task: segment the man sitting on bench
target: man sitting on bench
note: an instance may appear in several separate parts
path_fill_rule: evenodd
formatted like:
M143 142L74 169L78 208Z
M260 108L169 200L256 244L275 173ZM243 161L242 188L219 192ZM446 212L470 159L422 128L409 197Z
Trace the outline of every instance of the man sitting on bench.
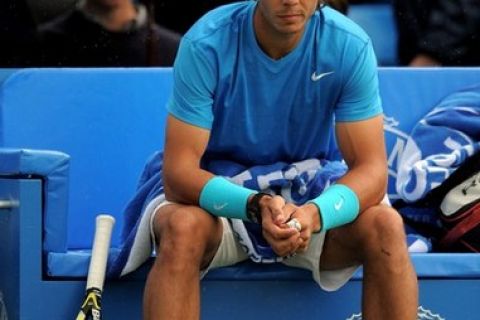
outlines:
M257 0L226 5L207 13L184 35L174 67L174 93L169 102L163 175L166 200L157 206L151 220L157 256L147 281L144 300L145 319L198 319L200 312L200 279L209 269L230 265L249 258L259 261L278 261L288 265L311 270L314 279L323 290L332 291L344 285L360 265L364 266L363 319L416 319L418 294L416 276L408 254L402 221L399 214L381 200L385 198L387 175L386 153L384 147L382 110L379 97L376 60L370 40L359 27L342 15L314 0ZM323 189L316 189L310 184L296 194L285 191L291 184L274 185L275 180L287 178L312 181L326 174L328 179ZM332 127L346 167L332 165ZM289 169L278 175L254 175L259 171L270 168L284 162ZM308 166L315 174L302 174L301 166ZM333 173L341 173L339 179L325 171L333 166ZM245 234L239 232L238 221L245 227Z

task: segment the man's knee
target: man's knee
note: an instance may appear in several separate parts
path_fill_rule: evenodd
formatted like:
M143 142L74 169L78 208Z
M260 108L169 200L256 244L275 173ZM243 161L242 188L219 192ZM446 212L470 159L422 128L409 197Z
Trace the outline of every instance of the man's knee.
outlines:
M212 242L213 235L217 233L218 222L215 218L195 207L181 206L156 220L154 228L158 240L157 255L168 261L176 261L186 259L190 260L191 263L200 262L208 246L209 242Z
M364 214L364 218L368 220L366 224L367 231L363 241L365 258L377 261L381 261L385 259L393 264L401 265L404 260L408 259L408 254L404 226L401 216L393 209L384 206L378 206L367 210Z
M378 206L371 209L371 210L375 210L374 214L372 218L372 230L376 233L378 237L385 241L390 241L397 242L404 241L405 239L404 225L401 216L392 208L384 206Z

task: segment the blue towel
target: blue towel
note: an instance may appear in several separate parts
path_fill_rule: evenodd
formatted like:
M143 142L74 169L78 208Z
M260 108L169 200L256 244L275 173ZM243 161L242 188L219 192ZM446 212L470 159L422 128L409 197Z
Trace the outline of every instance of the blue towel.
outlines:
M319 195L324 189L344 175L347 169L343 162L312 159L290 164L284 162L280 162L270 165L256 166L248 168L229 161L219 161L210 163L208 170L228 178L233 182L254 190L259 190L273 194L280 194L288 201L299 205ZM125 209L124 214L125 222L121 237L122 246L119 256L109 265L108 276L113 277L123 276L135 270L152 255L153 249L150 237L150 217L156 207L165 199L161 175L163 156L162 152L157 152L149 160L140 179L136 193ZM281 261L282 257L277 257L270 247L262 237L259 226L236 219L230 219L233 230L244 246L252 260L265 263Z
M147 207L150 203L150 208L155 204L154 199L158 199L164 193L162 180L163 152L155 152L148 161L139 180L136 193L127 205L123 213L124 225L121 235L121 250L115 260L110 263L107 272L107 277L116 277L127 274L135 270L151 256L152 248L150 237L150 218L143 212L152 212Z
M286 201L300 205L311 199L316 197L326 188L335 182L346 173L347 167L344 162L313 159L309 159L293 163L280 162L270 165L262 165L251 167L247 167L228 161L219 161L211 162L207 169L216 174L226 177L235 183L250 189L281 195ZM150 222L151 216L157 206L165 200L161 173L163 161L163 152L157 152L148 161L141 176L136 193L125 209L124 214L125 222L121 237L121 249L117 258L109 265L108 277L116 277L125 275L137 269L151 256L154 250L151 240L150 231ZM274 263L285 259L277 256L262 236L260 226L236 219L229 219L234 233L252 261L263 263Z
M400 163L396 183L396 189L401 198L407 202L413 202L423 198L429 191L438 186L470 156L477 152L480 148L480 86L477 85L454 93L445 98L414 127L407 141L404 153L399 159Z

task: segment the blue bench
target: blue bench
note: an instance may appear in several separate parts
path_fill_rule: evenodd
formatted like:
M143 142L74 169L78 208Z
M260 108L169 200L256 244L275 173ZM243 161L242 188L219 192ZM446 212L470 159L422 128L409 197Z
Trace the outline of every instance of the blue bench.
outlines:
M104 212L113 214L117 221L112 243L111 257L116 254L122 222L121 212L135 190L136 182L146 160L151 153L163 147L165 112L164 106L172 89L171 69L30 69L14 72L0 84L0 287L10 319L34 319L41 315L47 319L73 319L83 294L90 252L95 215ZM261 266L247 262L237 265L212 271L202 282L202 319L258 319L274 317L281 319L355 319L353 314L360 313L361 271L339 292L325 293L319 289L306 271L277 265ZM389 195L395 200L394 182L400 154L410 130L417 121L446 94L480 81L480 69L403 69L388 68L380 70L380 88L387 118L385 130L389 155L390 184ZM412 254L420 282L420 302L423 308L448 319L474 319L479 310L472 297L480 295L480 256L475 254L435 254ZM121 280L108 280L105 287L104 308L106 319L141 319L141 297L148 265Z

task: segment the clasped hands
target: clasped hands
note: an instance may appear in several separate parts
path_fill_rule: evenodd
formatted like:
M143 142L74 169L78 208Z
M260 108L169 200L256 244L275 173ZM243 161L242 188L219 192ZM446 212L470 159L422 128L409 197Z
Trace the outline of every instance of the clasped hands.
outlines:
M276 254L282 257L296 254L298 252L305 252L308 248L312 233L321 230L320 219L317 208L313 203L308 203L300 206L290 203L286 203L284 199L280 196L275 196L271 197L263 197L259 203L261 210L263 235L265 239L270 245ZM301 231L291 227L286 223L292 219L297 219L301 226Z

